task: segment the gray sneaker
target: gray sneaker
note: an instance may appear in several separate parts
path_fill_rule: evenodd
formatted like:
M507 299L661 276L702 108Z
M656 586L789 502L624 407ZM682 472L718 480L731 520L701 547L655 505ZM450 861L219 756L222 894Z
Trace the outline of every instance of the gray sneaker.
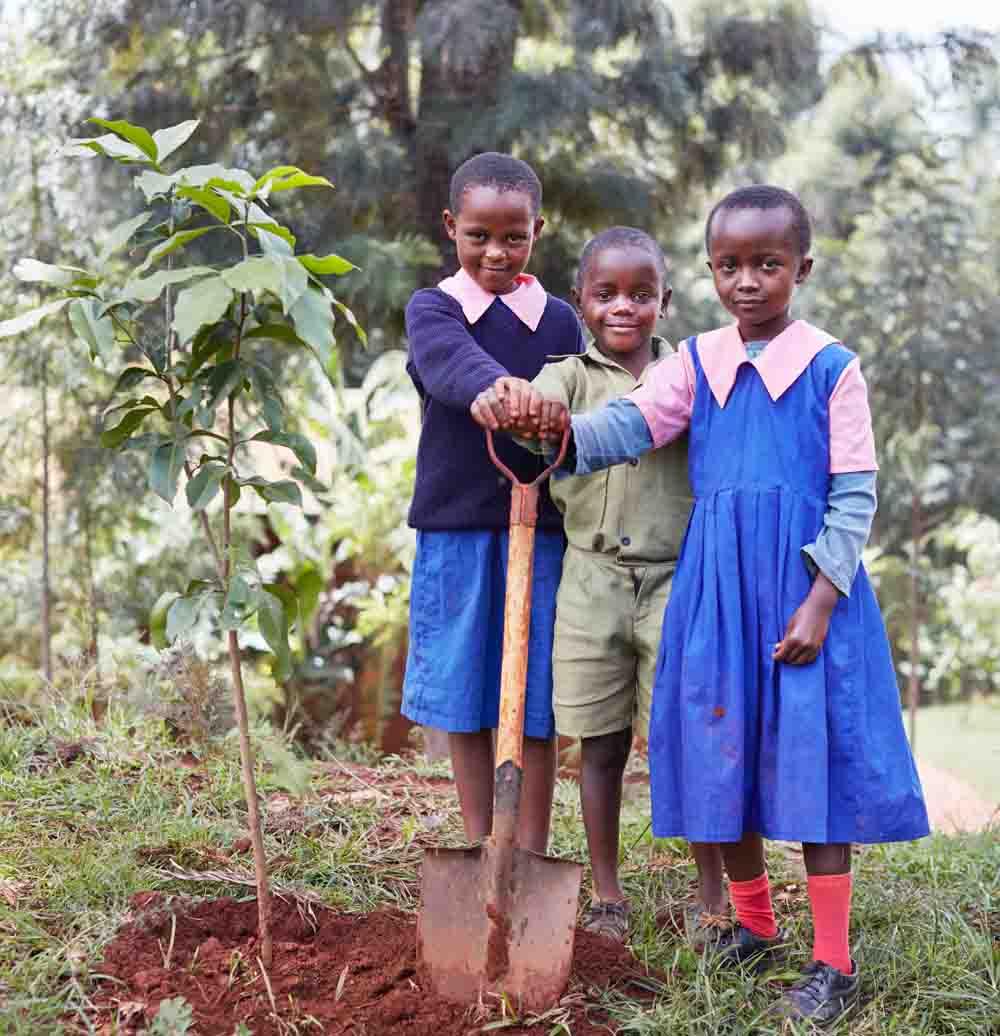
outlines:
M789 988L775 1006L774 1013L782 1018L807 1019L821 1027L832 1025L851 1011L857 1004L860 994L860 973L857 963L853 961L853 971L849 976L822 961L813 961L802 969L802 977Z

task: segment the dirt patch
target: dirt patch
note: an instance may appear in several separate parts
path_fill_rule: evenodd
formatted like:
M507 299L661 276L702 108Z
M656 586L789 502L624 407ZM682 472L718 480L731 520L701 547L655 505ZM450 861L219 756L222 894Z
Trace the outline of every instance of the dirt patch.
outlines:
M931 824L933 830L949 834L978 831L1000 822L1000 804L990 804L969 784L953 774L918 759L917 763Z
M278 900L274 901L273 960L265 980L258 961L255 902L227 899L169 904L157 893L138 893L132 905L143 914L125 926L107 947L98 971L111 978L99 986L95 1027L99 1033L141 1032L155 1017L163 999L183 997L193 1010L194 1031L201 1036L231 1036L241 1021L257 1036L273 1036L297 1031L349 1036L468 1036L497 1016L493 1005L478 1009L443 1001L421 986L415 955L415 917L395 911L348 915ZM557 1009L575 1036L604 1036L614 1031L603 1012L587 999L592 988L614 988L637 999L650 999L659 982L624 947L581 930L577 935L570 989ZM548 1032L552 1024L535 1027L513 1026L502 1030L511 1034Z

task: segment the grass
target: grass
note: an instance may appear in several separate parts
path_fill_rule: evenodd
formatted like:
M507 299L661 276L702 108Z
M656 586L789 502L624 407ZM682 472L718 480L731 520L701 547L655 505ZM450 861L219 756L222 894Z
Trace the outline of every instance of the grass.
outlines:
M917 714L916 751L920 758L965 780L988 802L1000 804L1000 703L980 700L967 703L929 706L920 709Z
M171 860L188 872L220 868L220 853L245 833L234 744L224 739L205 751L196 766L161 724L113 707L98 727L85 710L45 707L0 724L0 1030L9 1036L94 1032L89 1003L103 947L124 917L134 892L152 890L204 895L246 894L229 882L191 883L167 876ZM996 1036L1000 1027L1000 837L989 833L866 850L858 856L854 927L865 975L866 1004L848 1028L856 1036ZM445 770L392 757L378 764L377 772L351 770L332 760L311 763L305 792L289 793L280 768L260 765L268 855L276 860L274 880L308 889L336 908L363 912L384 904L416 910L422 844L460 843L461 831L450 787L407 783ZM625 1034L745 1036L780 1032L761 1017L775 988L719 969L655 927L657 909L685 901L694 872L681 843L650 839L643 788L634 784L624 812L623 876L637 912L633 941L635 955L667 974L666 992L645 1008L610 992L603 1003ZM775 845L769 860L782 918L806 960L810 923L797 853ZM575 784L559 782L553 828L554 851L585 859ZM66 744L85 740L77 759L64 763ZM248 856L225 862L249 870Z

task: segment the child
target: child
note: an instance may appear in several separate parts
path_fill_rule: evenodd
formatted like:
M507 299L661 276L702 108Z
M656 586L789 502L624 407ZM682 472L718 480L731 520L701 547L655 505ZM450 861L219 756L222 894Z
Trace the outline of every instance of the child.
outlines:
M449 207L443 214L446 231L456 245L460 271L434 288L417 291L407 305L408 369L422 401L422 422L409 524L418 530L411 591L409 647L401 712L415 722L447 730L466 836L473 843L491 832L494 773L492 730L498 723L510 485L488 458L484 434L470 417L470 406L482 390L507 373L530 379L540 371L548 354L582 351L582 335L572 306L547 294L535 278L523 273L542 225L540 182L529 165L508 155L490 152L475 156L459 167L451 181ZM551 653L556 593L565 543L561 518L544 489L540 500L533 570L533 599L527 679L523 787L518 836L520 847L544 853L547 846L556 754L551 698ZM523 481L536 477L542 462L509 442L496 442L497 453Z
M857 358L831 335L789 315L792 294L811 272L809 218L796 196L775 187L754 186L731 193L714 208L706 226L706 242L717 294L737 323L689 340L628 397L585 417L572 417L576 473L620 462L689 432L689 467L695 501L667 609L652 706L650 752L654 834L721 842L738 925L719 948L724 960L738 962L773 954L782 943L772 908L761 838L802 841L814 927L813 960L776 1007L781 1015L830 1024L855 1005L860 987L858 967L849 954L851 844L915 839L929 832L921 788L902 726L898 690L882 619L860 556L875 511L875 453L865 386ZM533 428L559 429L569 416L556 400L530 421Z
M565 518L568 543L559 587L553 659L555 726L560 734L581 738L580 801L592 867L594 898L584 917L585 928L622 942L627 935L629 907L618 876L619 821L623 776L636 724L645 732L663 615L691 503L685 439L644 459L578 479L562 479L552 485L552 497ZM555 357L531 383L539 396L558 400L574 412L591 410L646 382L651 364L674 350L653 334L658 317L664 316L670 297L663 254L657 243L641 230L616 226L594 237L582 251L573 298L594 341L582 356ZM719 929L698 921L726 910L721 855L715 846L694 847L701 874L700 907L689 913L693 938L710 936ZM502 378L473 405L473 416L486 427L497 428L507 415L501 403L529 386Z

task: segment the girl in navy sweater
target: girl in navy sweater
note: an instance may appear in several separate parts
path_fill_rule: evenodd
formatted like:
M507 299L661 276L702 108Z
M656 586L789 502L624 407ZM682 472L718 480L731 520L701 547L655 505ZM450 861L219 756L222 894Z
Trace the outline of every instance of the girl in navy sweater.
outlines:
M470 407L502 375L530 379L539 373L548 355L583 352L582 333L572 307L547 294L535 278L523 272L541 228L541 184L529 165L508 155L490 152L469 158L454 174L443 224L456 245L460 270L434 288L417 291L407 305L408 370L422 400L422 423L409 524L417 530L417 549L412 576L409 641L402 710L411 721L447 731L466 837L475 843L491 831L494 764L492 730L498 723L510 487L488 458L483 431L471 418ZM565 544L561 519L543 486L537 523L525 717L524 780L518 833L520 847L544 853L547 846L556 757L551 670L555 602ZM543 462L509 441L496 441L497 454L523 481L534 478Z

